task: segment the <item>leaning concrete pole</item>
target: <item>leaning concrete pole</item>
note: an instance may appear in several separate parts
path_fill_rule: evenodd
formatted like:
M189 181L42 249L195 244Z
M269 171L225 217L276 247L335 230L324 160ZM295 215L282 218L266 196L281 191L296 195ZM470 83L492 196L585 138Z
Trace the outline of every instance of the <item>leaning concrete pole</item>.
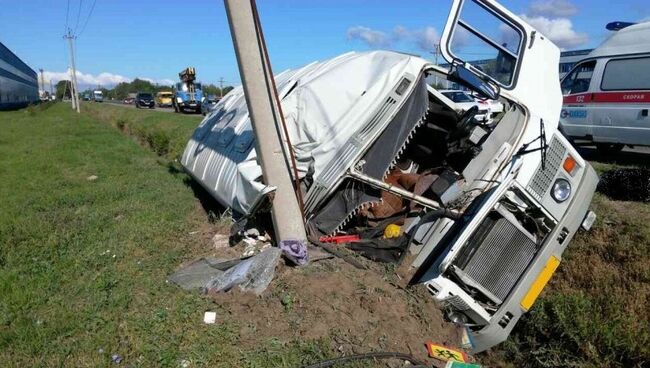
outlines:
M278 106L277 94L271 82L270 68L263 52L261 38L255 26L253 6L251 0L224 0L248 109L252 125L256 138L256 149L258 160L262 168L263 178L266 184L277 188L272 201L272 215L277 244L284 240L297 240L306 245L306 234L301 209L298 203L290 172L289 161L284 155Z

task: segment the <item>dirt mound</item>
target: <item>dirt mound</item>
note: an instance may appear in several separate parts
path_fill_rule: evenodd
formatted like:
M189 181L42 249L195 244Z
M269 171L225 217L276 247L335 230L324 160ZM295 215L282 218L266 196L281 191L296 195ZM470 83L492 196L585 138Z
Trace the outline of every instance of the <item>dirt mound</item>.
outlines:
M230 320L240 326L240 340L243 344L242 348L253 347L257 342L271 338L287 342L294 340L319 339L323 338L331 340L332 349L341 354L361 353L372 351L398 351L412 354L422 359L426 357L425 342L432 341L452 346L458 346L460 339L460 331L450 323L444 321L442 314L424 288L419 287L404 289L393 283L394 271L378 264L370 270L359 270L338 258L313 262L303 269L281 265L276 271L276 276L271 285L261 297L235 291L223 294L210 295Z
M596 190L614 200L650 202L650 170L638 168L632 169L620 169L610 170L601 175L600 181Z

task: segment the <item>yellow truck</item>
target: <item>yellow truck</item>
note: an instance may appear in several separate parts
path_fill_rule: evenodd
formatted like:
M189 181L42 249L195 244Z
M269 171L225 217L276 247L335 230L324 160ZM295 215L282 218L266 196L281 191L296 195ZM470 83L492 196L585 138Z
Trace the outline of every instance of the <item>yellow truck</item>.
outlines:
M161 92L158 92L156 95L155 100L158 107L171 107L172 105L172 101L173 93L169 91L165 91Z

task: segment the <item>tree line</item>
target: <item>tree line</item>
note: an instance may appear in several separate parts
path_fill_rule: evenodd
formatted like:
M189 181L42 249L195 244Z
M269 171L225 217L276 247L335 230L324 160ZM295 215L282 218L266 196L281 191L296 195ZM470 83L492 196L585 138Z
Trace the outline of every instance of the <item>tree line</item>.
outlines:
M116 85L111 89L105 88L99 88L102 92L105 99L112 99L121 100L127 97L131 93L146 92L154 94L158 92L167 91L172 91L173 87L168 85L160 85L154 84L148 81L137 78L130 82L123 82ZM56 98L60 100L64 97L71 98L70 85L70 81L66 80L61 80L56 85ZM220 88L213 84L202 84L204 95L213 95L220 96L221 92ZM227 94L234 87L230 86L223 87L223 95ZM88 89L81 92L80 97L87 93L92 94L93 91L99 89Z

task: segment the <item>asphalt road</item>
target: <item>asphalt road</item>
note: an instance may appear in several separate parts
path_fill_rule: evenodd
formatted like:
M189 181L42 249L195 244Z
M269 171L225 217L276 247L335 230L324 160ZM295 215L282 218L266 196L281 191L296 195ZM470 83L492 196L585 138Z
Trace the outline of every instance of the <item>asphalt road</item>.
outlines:
M103 103L111 104L112 105L121 106L127 108L131 108L135 109L135 105L133 104L125 104L120 101L116 100L114 101L104 101ZM156 106L155 109L153 109L141 108L144 110L148 110L166 112L174 113L174 109L171 107L160 107ZM187 111L186 114L192 114L191 112Z

